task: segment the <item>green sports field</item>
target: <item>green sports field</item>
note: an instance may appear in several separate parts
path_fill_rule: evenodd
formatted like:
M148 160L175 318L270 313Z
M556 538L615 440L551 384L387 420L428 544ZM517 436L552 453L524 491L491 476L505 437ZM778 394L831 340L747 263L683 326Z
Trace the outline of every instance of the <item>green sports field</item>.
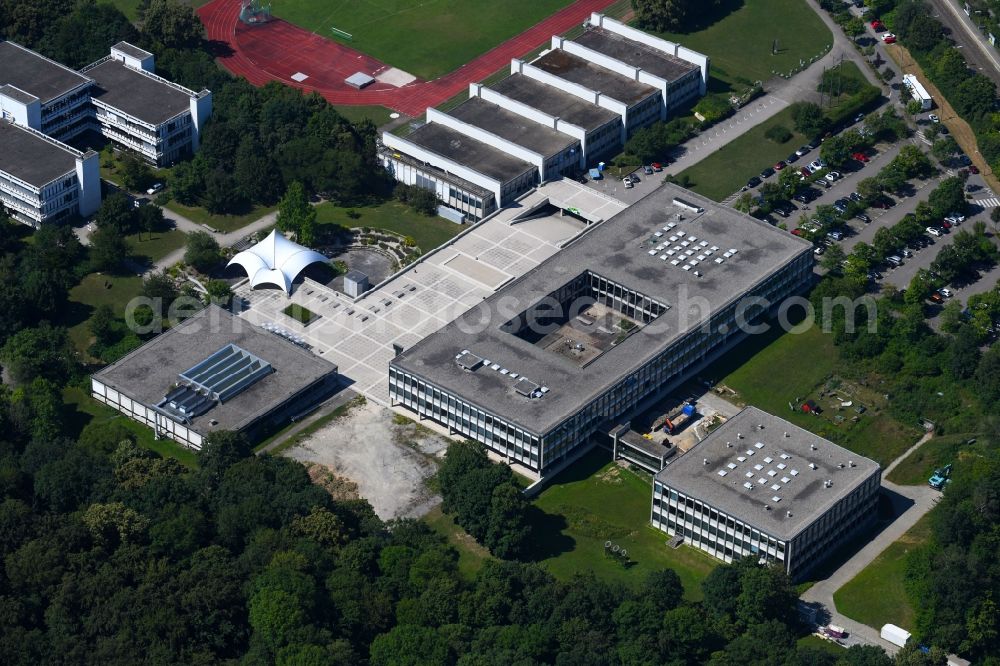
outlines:
M571 3L571 0L505 0L501 2L480 0L272 0L272 11L275 16L326 37L333 38L389 64L424 79L436 78L455 69L519 33ZM352 40L338 38L331 27L352 34Z

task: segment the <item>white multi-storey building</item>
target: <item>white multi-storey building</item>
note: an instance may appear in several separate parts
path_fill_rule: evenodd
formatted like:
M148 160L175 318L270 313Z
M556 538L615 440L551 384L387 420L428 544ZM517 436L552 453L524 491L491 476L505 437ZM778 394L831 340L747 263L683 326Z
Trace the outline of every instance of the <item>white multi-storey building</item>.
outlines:
M535 176L503 173L506 182L498 181L495 166L501 162L493 154L478 150L479 156L463 159L426 145L426 126L404 138L388 132L383 135L382 161L398 181L435 190L444 205L459 210L467 219L478 220L493 210L507 205L536 182L546 182L584 169L602 158L617 153L636 130L668 117L706 92L709 58L674 43L662 40L595 13L581 36L571 41L553 36L552 48L531 62L514 59L511 64L511 76L494 85L470 84L470 99L448 112L427 109L427 125L443 125L451 131L438 134L466 137L534 167ZM493 164L482 163L479 158L492 160Z
M63 221L76 215L87 216L94 213L99 206L101 185L98 154L92 151L83 153L57 141L36 130L18 125L10 121L0 121L0 204L14 219L37 228L43 224Z
M881 475L880 465L775 416L748 406L658 473L654 482L651 516L652 525L728 563L743 556L779 564L792 578L801 578L859 529L871 524L876 514Z

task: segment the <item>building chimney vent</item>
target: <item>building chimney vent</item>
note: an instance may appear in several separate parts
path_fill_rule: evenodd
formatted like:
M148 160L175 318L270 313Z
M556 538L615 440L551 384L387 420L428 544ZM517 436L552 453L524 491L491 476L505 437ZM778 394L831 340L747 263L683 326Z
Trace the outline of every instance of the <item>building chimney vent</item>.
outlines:
M791 511L786 511L786 517L790 518L793 515Z
M784 437L787 438L790 436L788 432L786 430L783 434Z
M709 461L707 460L709 459L705 458L703 460L703 465L707 466Z
M765 511L770 511L771 509L770 505L766 504L764 506Z

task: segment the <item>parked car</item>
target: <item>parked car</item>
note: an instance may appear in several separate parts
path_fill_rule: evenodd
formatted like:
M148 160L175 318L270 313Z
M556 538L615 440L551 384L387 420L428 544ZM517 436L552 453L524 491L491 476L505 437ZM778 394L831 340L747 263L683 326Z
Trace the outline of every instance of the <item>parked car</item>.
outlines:
M883 23L878 19L873 19L870 24L872 29L877 32L881 32L885 29Z
M953 213L948 216L949 217L943 218L954 225L958 225L966 219L965 216L957 213Z
M147 189L146 194L148 195L152 195L156 194L164 189L163 183L157 182Z
M901 255L905 258L910 258L914 255L910 249L905 248L901 250Z
M940 294L946 298L950 298L953 297L954 293L948 288L944 287L938 290Z
M931 294L929 298L932 302L940 304L944 301L944 298L940 292L936 291Z
M931 235L937 237L941 237L943 234L942 230L936 227L930 226L926 228L926 232Z
M940 123L940 119L937 115L932 113L928 115L928 120L932 123L936 123L934 124Z
M858 113L855 117L853 123L858 123L865 119L865 114L863 113Z
M979 168L974 165L970 165L968 168L970 173L975 174L979 174L980 172Z
M826 163L820 159L812 161L809 165L810 170L814 172L826 167Z
M797 161L798 161L799 157L796 153L792 153L787 157L785 161L787 164L791 164Z
M646 175L652 175L654 172L653 167L647 165L643 167L643 170Z
M623 179L624 186L626 189L630 189L634 187L634 185L631 179L627 177Z
M772 167L764 168L760 174L761 179L766 179L773 175L774 175L775 171Z
M775 171L779 171L785 168L787 165L785 161L781 160L776 163L773 168Z
M836 171L831 171L823 177L828 181L832 183L841 178L840 172Z
M892 44L896 43L896 37L893 33L887 32L882 35L882 39L884 43L888 44Z
M758 176L754 176L749 179L746 186L751 189L756 187L761 184L761 180Z
M653 162L650 166L652 167L655 172L660 172L663 168L661 164L657 162Z
M859 213L855 215L856 219L857 219L866 223L870 223L871 222L871 218L867 215L863 213Z
M944 219L941 223L941 227L946 230L951 229L953 225L952 224L948 219Z
M864 153L856 152L851 155L852 159L862 163L866 163L870 160Z
M902 266L903 262L902 258L897 255L892 255L886 258L886 262L893 266L893 267L897 267Z
M812 146L807 144L803 146L796 150L796 156L797 154L800 158L813 150Z
M791 234L798 236L803 236L803 230L799 228L796 228L791 230Z
M825 251L825 247L821 246L818 246L814 248L813 252L815 256L819 256L823 255Z

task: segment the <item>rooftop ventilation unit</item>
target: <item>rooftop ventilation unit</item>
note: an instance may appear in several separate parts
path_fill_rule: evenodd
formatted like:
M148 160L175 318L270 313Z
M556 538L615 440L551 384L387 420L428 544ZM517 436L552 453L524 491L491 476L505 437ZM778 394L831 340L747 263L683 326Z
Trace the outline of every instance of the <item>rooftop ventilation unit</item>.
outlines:
M792 513L790 510L788 511L786 511L786 517L791 518L793 514Z
M764 506L764 510L766 511L770 511L771 509L770 505L766 504Z
M814 463L809 463L809 465L810 469L815 470L817 469L817 465Z
M473 354L467 350L464 350L455 357L457 364L464 369L470 371L474 371L481 367L484 363L483 359Z
M853 468L854 467L857 465L851 460L849 460L848 463L849 467Z
M824 486L827 488L831 488L833 484L832 480L830 479L829 479L825 481Z
M709 461L708 460L707 458L703 458L703 465L705 465L707 466Z
M683 199L675 197L673 200L673 204L677 206L685 209L694 213L699 214L704 212L703 208L687 201Z
M540 386L523 377L514 384L514 390L521 396L529 398L534 397Z

